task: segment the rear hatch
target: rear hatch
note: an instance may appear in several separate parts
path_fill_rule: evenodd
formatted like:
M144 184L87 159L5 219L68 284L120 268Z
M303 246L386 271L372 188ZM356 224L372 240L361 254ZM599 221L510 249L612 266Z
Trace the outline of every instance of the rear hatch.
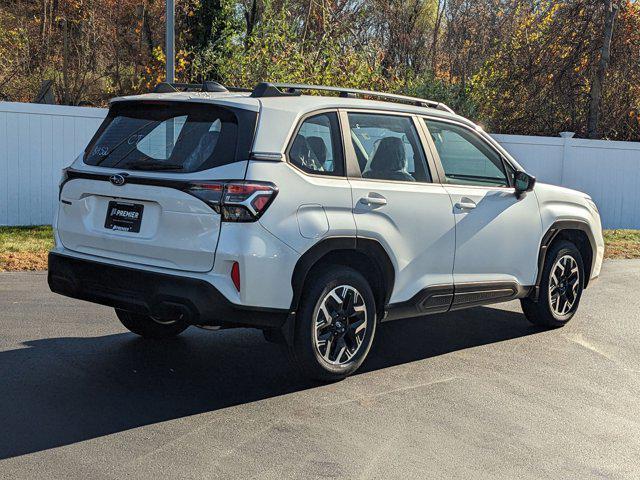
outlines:
M204 272L212 270L221 221L214 202L206 203L209 197L219 197L215 181L244 178L257 115L254 111L208 103L129 101L115 103L84 153L66 173L67 177L61 187L57 231L63 246L69 250L128 262L187 271Z

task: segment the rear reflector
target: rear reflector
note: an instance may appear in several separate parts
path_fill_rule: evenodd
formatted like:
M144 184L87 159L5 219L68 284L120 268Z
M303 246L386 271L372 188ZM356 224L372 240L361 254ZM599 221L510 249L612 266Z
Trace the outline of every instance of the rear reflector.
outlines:
M240 277L239 266L238 262L234 262L232 266L231 273L231 278L238 292L240 292Z
M264 182L228 181L230 182L195 182L190 184L186 191L202 200L210 206L217 212L221 214L223 221L236 222L252 222L257 220L266 210L278 193L278 189L273 183Z

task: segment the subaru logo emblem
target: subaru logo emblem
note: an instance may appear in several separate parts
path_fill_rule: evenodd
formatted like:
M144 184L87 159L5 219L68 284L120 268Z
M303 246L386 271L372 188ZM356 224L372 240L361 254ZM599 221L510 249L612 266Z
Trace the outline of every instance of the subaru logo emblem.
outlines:
M115 174L109 177L109 179L111 183L117 186L121 186L124 185L126 180L124 175L119 174Z

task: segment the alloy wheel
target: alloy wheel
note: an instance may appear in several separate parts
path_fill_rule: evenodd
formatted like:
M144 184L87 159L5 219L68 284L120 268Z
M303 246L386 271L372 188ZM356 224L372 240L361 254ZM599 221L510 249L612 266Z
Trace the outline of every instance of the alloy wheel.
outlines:
M579 294L580 278L580 274L577 262L571 255L564 255L556 261L551 270L549 285L549 304L552 311L555 315L561 317L569 313L576 302Z
M341 285L334 288L321 299L315 321L314 343L317 351L326 362L335 365L343 365L349 362L357 354L363 343L367 330L367 309L363 296L353 287L349 285Z

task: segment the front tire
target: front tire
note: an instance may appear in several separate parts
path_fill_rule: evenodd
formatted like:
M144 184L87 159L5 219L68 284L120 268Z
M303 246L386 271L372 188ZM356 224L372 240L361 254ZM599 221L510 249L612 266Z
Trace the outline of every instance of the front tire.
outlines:
M537 302L527 298L520 300L525 315L532 323L548 327L562 327L574 316L578 308L585 282L585 270L580 252L573 243L566 241L560 241L552 246L546 257Z
M171 320L160 320L150 316L127 311L119 309L115 309L116 315L123 325L131 332L148 339L162 339L174 337L183 332L189 325L181 319Z
M376 308L373 292L367 280L357 271L343 266L333 265L313 275L307 282L295 323L294 341L291 350L293 359L307 377L322 381L334 381L342 379L355 372L365 360L374 339L377 321Z

